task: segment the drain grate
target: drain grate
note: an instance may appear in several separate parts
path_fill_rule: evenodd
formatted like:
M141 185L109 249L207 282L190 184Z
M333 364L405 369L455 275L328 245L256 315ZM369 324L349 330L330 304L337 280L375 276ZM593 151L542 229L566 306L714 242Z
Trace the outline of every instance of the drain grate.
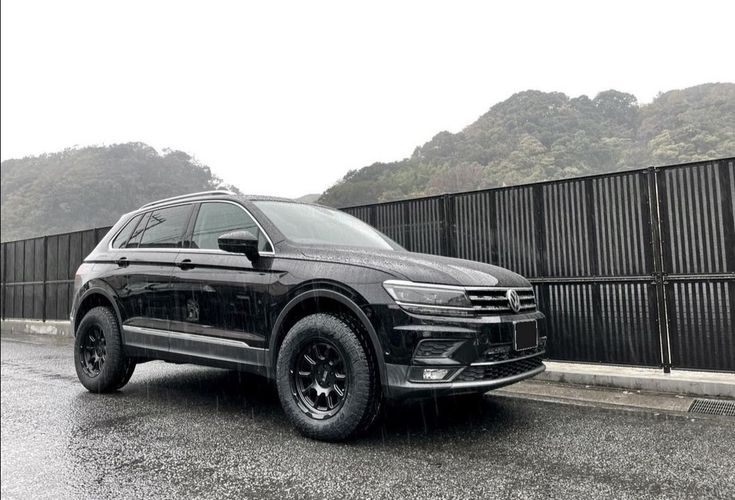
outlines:
M727 416L731 416L735 417L735 401L703 399L695 399L689 407L689 413L696 413L716 415Z

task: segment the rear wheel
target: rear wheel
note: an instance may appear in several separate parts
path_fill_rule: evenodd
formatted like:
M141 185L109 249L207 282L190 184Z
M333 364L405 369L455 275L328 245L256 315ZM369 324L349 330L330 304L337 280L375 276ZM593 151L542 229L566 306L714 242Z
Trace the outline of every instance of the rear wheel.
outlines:
M74 357L76 372L82 385L90 391L100 393L115 391L125 385L129 380L134 368L134 363L124 355L119 326L114 312L108 307L100 306L90 310L81 321L76 333L74 348Z
M369 426L379 412L380 392L376 369L364 333L357 323L349 317L320 313L305 317L296 323L286 335L279 352L276 370L279 397L285 412L295 427L306 436L324 440L342 440Z
M126 370L124 376L118 385L116 389L120 389L126 385L130 380L135 370L136 366L136 362L133 359L129 358L126 361L127 367L126 365Z

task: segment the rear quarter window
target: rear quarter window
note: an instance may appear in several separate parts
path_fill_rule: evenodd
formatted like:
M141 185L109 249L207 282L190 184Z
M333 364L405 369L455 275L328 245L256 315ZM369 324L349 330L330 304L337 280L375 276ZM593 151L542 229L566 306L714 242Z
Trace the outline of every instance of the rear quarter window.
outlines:
M117 235L112 242L111 245L112 248L122 248L125 246L133 232L136 228L142 217L142 215L137 215L130 220Z

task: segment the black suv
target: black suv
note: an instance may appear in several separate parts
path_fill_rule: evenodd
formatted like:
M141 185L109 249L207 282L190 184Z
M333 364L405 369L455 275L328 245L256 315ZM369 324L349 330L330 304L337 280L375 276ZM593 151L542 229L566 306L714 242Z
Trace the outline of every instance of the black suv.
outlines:
M305 435L328 440L343 439L371 425L383 401L452 394L479 393L537 375L545 369L541 359L546 341L533 290L526 279L503 268L477 262L408 252L377 230L346 213L321 206L270 197L238 196L222 190L181 196L152 203L122 217L77 270L71 318L75 333L75 367L81 383L92 392L117 391L128 382L137 363L155 359L207 365L251 372L275 381L282 406L293 424Z

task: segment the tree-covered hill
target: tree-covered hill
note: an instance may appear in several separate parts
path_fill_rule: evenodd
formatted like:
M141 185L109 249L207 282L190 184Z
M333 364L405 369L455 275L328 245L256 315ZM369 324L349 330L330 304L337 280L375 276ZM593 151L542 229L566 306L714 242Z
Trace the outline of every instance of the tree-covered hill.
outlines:
M458 133L441 132L421 147L417 147L410 158L391 163L378 163L350 172L320 198L319 202L334 206L346 206L426 195L532 182L735 155L735 83L715 83L662 93L650 104L639 106L635 96L613 90L602 92L593 99L583 96L571 98L562 93L531 91L521 92L494 106L474 123Z
M128 143L102 147L88 147L32 157L3 161L0 167L1 203L0 212L3 241L109 225L113 224L121 215L150 201L176 195L225 187L220 179L213 175L208 167L200 164L184 152L167 150L160 154L154 149L142 143Z

